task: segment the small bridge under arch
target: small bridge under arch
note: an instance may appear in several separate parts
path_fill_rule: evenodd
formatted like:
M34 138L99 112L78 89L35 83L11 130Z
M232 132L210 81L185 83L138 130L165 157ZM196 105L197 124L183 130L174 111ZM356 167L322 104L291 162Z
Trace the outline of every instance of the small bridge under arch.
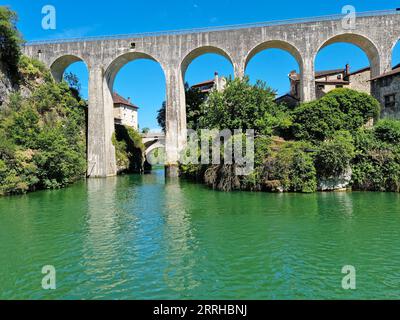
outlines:
M145 146L145 156L147 157L152 151L156 149L161 148L165 149L166 141L165 133L161 132L158 132L154 133L146 133L142 134L142 141Z

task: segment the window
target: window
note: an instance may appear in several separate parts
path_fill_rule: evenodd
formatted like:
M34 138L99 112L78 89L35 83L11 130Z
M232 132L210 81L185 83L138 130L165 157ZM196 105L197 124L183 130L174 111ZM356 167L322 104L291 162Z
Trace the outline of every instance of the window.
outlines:
M395 108L396 103L395 94L389 94L391 95L386 95L385 98L385 107L386 109L390 109L394 110Z
M321 90L325 89L325 85L318 85L318 89Z
M338 80L342 79L342 75L338 75L337 78Z
M343 88L343 85L336 85L336 88Z

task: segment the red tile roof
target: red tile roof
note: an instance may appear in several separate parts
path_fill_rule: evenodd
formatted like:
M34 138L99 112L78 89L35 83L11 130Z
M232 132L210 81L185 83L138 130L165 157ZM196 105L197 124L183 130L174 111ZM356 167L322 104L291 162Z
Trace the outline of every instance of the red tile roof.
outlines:
M114 92L113 95L113 100L114 104L120 104L131 107L139 109L137 108L139 107L133 104L128 100L119 95L118 93Z

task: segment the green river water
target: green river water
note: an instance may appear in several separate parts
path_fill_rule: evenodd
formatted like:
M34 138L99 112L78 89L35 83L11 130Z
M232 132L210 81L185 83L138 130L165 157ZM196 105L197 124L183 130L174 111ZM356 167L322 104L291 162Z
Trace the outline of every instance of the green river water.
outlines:
M149 175L88 180L63 190L38 192L22 196L0 198L0 299L323 299L400 298L400 195L391 193L356 193L279 194L236 192L232 193L215 192L199 185L181 181L165 181L162 170ZM356 267L357 290L347 291L342 289L342 268L345 264ZM45 264L55 266L57 290L42 290L42 268Z

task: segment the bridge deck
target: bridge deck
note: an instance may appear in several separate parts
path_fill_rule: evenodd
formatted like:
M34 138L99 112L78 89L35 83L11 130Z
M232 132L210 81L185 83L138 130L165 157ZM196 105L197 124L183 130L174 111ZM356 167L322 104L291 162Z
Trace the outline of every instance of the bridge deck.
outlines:
M285 25L326 21L339 20L344 18L347 14L336 14L334 15L329 15L313 17L299 18L280 20L276 20L264 22L254 23L240 24L220 26L174 30L169 30L153 32L148 32L127 34L111 35L95 36L80 38L59 39L39 40L35 40L27 41L25 45L33 45L48 44L72 42L94 41L109 40L119 40L135 38L155 37L169 35L179 35L217 31L223 31L247 28L265 27L272 26ZM356 13L357 18L366 17L379 16L400 14L400 8L395 8L397 9L374 11L362 12Z

